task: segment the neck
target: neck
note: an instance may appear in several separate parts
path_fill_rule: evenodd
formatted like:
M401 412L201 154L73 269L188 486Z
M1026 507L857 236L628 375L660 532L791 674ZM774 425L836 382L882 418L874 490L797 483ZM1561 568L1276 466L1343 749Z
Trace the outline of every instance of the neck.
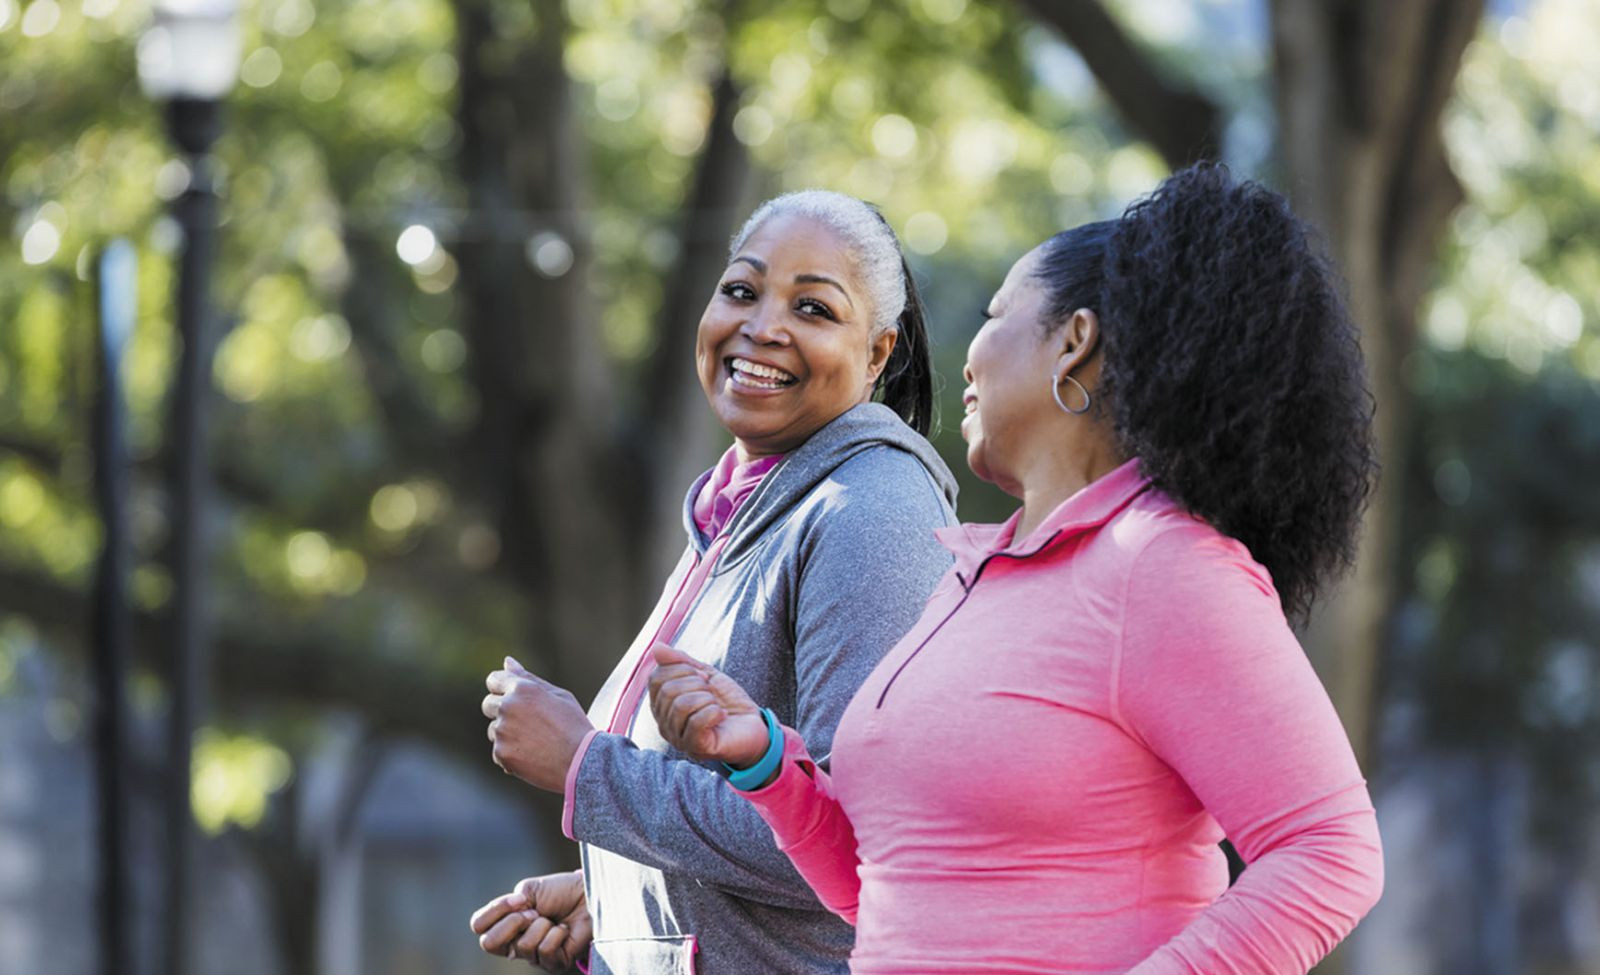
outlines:
M779 452L749 444L745 440L735 439L735 448L737 461L741 466Z
M1027 538L1062 502L1123 464L1128 459L1112 444L1102 440L1090 445L1076 445L1074 449L1041 454L1036 464L1019 478L1019 494L1023 501L1022 511L1013 536L1015 542Z

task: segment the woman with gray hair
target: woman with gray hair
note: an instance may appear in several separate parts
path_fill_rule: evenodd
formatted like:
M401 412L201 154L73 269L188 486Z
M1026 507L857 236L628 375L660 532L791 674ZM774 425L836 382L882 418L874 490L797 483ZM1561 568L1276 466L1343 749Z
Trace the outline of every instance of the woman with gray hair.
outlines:
M921 303L893 231L873 207L849 196L814 190L777 197L759 207L732 242L728 263L697 328L696 370L712 410L735 441L720 462L692 485L683 504L688 547L647 622L586 713L570 694L526 672L513 660L489 676L483 707L497 764L536 787L564 793L563 832L581 844L582 871L528 879L478 910L471 922L484 950L536 962L552 972L586 960L592 972L649 973L846 972L852 929L823 908L724 769L688 760L664 741L645 702L652 644L674 642L756 690L826 764L836 723L859 684L910 626L950 561L932 532L953 522L954 478L925 439L931 412L931 369Z

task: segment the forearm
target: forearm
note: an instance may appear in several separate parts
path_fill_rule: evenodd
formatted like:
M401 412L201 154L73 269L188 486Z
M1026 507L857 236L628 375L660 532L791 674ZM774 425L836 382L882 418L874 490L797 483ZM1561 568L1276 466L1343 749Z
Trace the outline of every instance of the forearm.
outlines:
M787 908L818 910L818 899L778 847L756 810L717 774L698 764L640 748L620 735L600 734L593 738L573 779L572 837L662 871L683 874L759 902Z
M1322 822L1253 860L1236 884L1176 936L1132 969L1128 975L1284 975L1307 972L1347 936L1377 900L1383 884L1382 856L1374 813L1369 809L1355 810Z
M860 886L857 843L851 824L833 793L828 774L815 766L797 732L785 728L785 758L776 779L760 789L744 794L771 829L780 850L787 856L826 908L853 924L856 920Z

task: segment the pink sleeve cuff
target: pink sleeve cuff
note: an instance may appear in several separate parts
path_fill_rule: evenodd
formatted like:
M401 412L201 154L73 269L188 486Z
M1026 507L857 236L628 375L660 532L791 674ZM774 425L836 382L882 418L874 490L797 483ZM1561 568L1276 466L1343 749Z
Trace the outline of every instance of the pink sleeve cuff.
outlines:
M784 737L783 759L777 775L763 787L751 790L735 790L760 806L761 800L771 796L792 794L796 789L809 790L812 786L811 777L802 767L801 763L814 767L814 763L803 740L796 730L782 725ZM796 783L795 776L800 778L801 782Z
M600 733L598 729L593 729L584 736L575 752L566 774L564 782L564 800L562 818L562 832L568 839L576 840L574 833L574 816L576 781L578 771L595 736Z

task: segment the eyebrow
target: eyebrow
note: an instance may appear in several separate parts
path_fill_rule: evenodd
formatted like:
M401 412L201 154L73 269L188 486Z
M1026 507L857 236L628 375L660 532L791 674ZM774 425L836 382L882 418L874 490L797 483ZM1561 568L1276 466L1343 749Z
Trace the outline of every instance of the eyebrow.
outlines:
M844 287L837 281L824 275L812 274L798 274L795 278L796 283L811 283L829 285L839 292L853 309L853 301Z
M848 291L835 279L823 275L811 273L802 273L795 276L795 283L807 283L829 285L838 291L853 310L854 304ZM747 255L740 255L733 258L730 263L746 263L762 274L766 274L769 270L766 263L755 257Z

